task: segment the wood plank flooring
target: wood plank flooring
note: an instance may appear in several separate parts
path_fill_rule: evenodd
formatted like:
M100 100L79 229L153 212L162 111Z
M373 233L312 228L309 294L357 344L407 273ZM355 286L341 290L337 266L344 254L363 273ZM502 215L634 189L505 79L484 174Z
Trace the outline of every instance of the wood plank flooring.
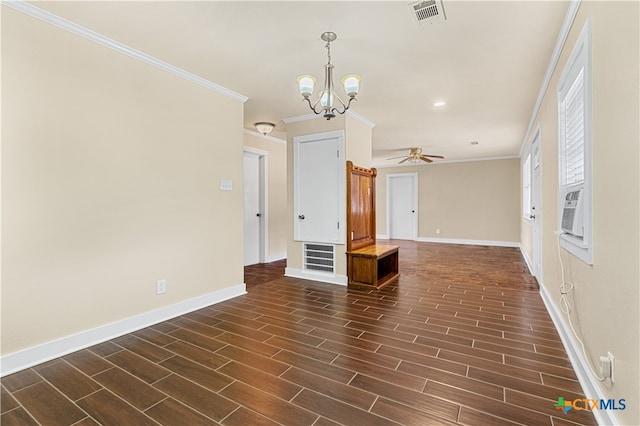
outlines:
M285 261L245 268L248 295L214 305L2 378L1 425L287 425L544 425L597 424L590 412L572 410L565 415L553 406L560 395L567 400L584 397L571 365L539 295L536 280L527 273L518 249L391 241L400 247L400 277L381 290L355 289L283 277Z

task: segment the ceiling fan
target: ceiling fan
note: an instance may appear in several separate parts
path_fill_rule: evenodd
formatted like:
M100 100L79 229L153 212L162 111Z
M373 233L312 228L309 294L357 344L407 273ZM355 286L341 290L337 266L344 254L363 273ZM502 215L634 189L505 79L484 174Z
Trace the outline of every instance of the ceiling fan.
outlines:
M436 155L422 154L422 147L412 147L408 149L411 150L410 151L408 156L404 156L388 158L387 160L391 160L400 158L405 158L398 163L399 164L409 161L413 163L417 163L423 161L428 163L432 163L434 161L430 158L444 159L443 156Z

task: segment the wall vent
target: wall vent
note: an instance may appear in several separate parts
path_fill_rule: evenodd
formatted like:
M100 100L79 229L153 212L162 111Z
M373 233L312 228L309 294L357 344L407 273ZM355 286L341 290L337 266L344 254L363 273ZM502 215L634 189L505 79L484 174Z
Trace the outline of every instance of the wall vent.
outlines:
M422 26L446 20L446 16L442 4L442 0L422 0L424 1L413 2L408 5L411 11L412 17L418 26Z
M334 246L330 245L311 243L304 243L304 269L313 271L331 273L335 273L335 253Z

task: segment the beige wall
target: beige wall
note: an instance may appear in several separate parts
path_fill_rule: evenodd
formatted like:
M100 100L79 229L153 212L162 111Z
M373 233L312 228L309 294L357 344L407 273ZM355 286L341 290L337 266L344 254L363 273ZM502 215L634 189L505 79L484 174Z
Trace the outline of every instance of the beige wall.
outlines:
M266 138L256 134L244 133L244 145L248 147L252 147L268 152L268 241L266 257L267 262L272 260L285 258L287 250L287 156L287 148L286 141L279 142L271 138Z
M560 269L554 231L559 228L557 208L558 165L557 156L557 103L556 88L559 77L587 18L592 17L593 87L593 265L588 265L562 249L567 279L576 285L571 298L576 328L580 331L589 357L598 366L598 357L610 351L616 358L615 384L607 382L599 385L606 398L626 399L628 409L614 413L622 424L640 424L639 354L640 264L640 176L639 119L640 113L639 78L639 2L586 2L582 1L536 121L541 125L543 225L543 285L559 312ZM530 254L530 225L522 223L522 238ZM568 330L567 318L563 315L564 327Z
M387 200L386 183L387 175L401 173L418 173L418 237L469 240L496 241L518 243L520 234L519 222L519 159L504 159L497 160L421 165L378 169L376 201L377 231L379 235L387 235ZM436 234L436 229L440 229L440 234Z
M288 231L287 254L287 267L300 270L303 269L303 260L302 253L303 247L302 243L298 241L294 241L294 189L293 172L294 168L293 161L293 138L299 136L342 130L345 128L345 120L344 116L338 116L329 121L320 118L296 122L287 124L287 169L289 178L287 184L287 202L288 210L287 215ZM343 271L338 273L344 275L346 270L346 260L344 259L344 245L337 245L336 250L336 271Z
M372 168L372 149L371 145L372 137L372 128L358 119L347 114L345 118L345 159L353 162L353 164L361 167Z
M349 160L360 166L367 167L371 164L371 128L359 120L348 115L340 115L328 121L320 118L291 123L287 124L288 154L287 168L289 172L288 187L288 221L287 268L303 269L302 248L302 243L293 239L294 232L293 221L294 206L293 201L293 138L299 136L343 130L345 134L345 160ZM337 244L335 251L336 260L335 271L336 275L346 276L346 244Z
M242 283L243 279L242 252L242 103L219 94L10 9L2 8L2 221L2 355L7 354ZM218 190L220 179L234 180L234 191L224 193ZM167 279L167 293L157 297L155 289L157 279Z

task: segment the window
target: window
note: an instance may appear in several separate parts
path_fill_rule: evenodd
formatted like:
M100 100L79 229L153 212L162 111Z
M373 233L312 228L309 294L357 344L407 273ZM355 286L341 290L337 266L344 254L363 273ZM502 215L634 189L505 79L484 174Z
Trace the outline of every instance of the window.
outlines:
M529 221L532 214L532 203L531 180L531 154L529 151L523 164L522 173L522 182L523 188L522 192L523 202L522 208L523 212L523 217Z
M557 88L558 106L559 154L558 152L559 176L558 222L564 232L561 236L561 246L587 263L592 264L592 231L591 208L592 204L591 175L591 98L591 23L589 19L586 23L561 75Z

